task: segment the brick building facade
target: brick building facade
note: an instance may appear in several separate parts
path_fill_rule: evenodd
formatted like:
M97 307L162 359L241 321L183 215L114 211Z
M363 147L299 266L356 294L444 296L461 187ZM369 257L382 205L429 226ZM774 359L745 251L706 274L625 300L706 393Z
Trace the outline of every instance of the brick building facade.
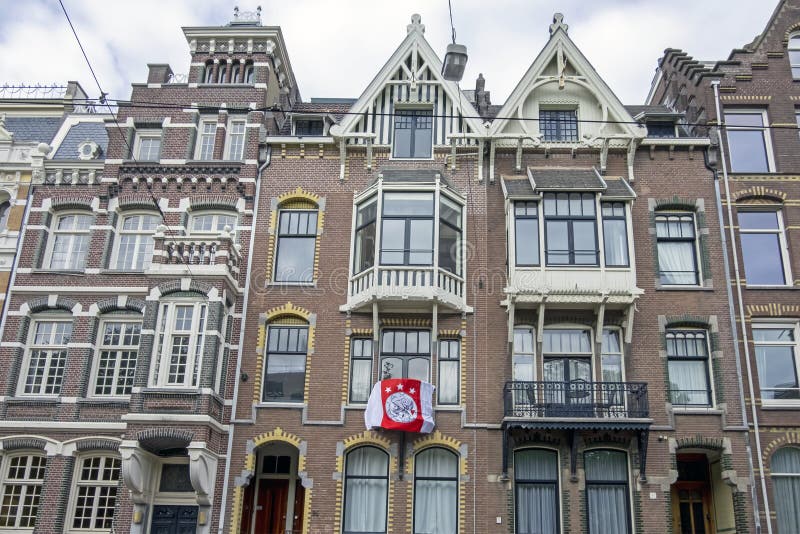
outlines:
M716 61L698 61L679 49L667 49L660 62L647 103L665 105L675 112L684 113L691 129L723 146L724 159L715 166L725 217L738 352L741 362L757 493L752 498L762 532L794 532L800 529L800 502L790 486L800 473L793 460L800 455L797 367L800 357L798 342L798 281L800 235L798 231L798 176L798 104L800 97L797 84L800 77L800 2L781 0L761 34L750 43L732 50L728 58Z
M93 173L45 171L35 181L2 340L0 527L45 532L437 532L749 532L755 530L749 426L731 318L722 205L717 202L718 173L708 132L696 129L690 111L654 97L646 106L624 106L569 37L562 15L555 15L547 43L502 106L492 105L482 75L469 92L441 78L441 61L426 39L420 16L413 15L403 40L358 99L301 99L279 27L261 26L259 17L239 13L227 27L184 28L192 60L185 80L160 63L104 123L107 140ZM403 377L434 383L435 431L427 435L365 429L364 409L375 381ZM765 193L753 184L748 199Z

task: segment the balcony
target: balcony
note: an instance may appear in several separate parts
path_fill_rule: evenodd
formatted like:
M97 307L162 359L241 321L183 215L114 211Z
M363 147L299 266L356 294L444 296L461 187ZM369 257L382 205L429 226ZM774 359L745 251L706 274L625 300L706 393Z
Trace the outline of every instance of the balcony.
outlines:
M163 230L159 227L154 238L153 258L146 274L175 276L186 275L216 277L220 276L229 278L234 287L238 287L238 280L242 258L240 251L241 245L234 242L230 233L223 231L218 237L166 237Z
M628 420L648 420L649 414L647 384L639 382L587 382L580 379L569 382L541 381L537 382L506 382L504 389L504 415L507 420L541 422L546 427L552 427L555 422L562 424L567 420L578 420L586 426L603 428L608 425L614 428Z
M636 286L636 274L631 268L615 269L592 267L556 267L550 266L546 268L526 268L516 267L512 271L506 292L514 295L517 302L539 303L546 294L547 302L568 302L599 303L603 301L623 305L632 303L643 291Z
M374 266L350 277L348 288L348 303L345 308L352 310L368 305L376 299L382 301L394 301L412 306L416 303L433 302L458 311L467 311L465 295L465 282L463 278L445 269L428 266Z

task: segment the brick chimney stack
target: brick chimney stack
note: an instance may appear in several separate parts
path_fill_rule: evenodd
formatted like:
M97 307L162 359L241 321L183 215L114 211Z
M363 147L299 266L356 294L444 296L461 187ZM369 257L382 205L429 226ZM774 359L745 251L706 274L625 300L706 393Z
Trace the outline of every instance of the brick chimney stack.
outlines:
M484 115L488 112L488 108L491 104L490 99L490 92L485 90L485 80L481 72L476 80L474 97L475 99L475 105L480 115Z

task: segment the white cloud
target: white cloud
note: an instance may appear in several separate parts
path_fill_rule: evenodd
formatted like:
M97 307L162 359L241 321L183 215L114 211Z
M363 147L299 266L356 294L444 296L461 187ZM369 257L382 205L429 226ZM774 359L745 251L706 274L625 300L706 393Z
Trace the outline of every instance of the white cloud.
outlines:
M453 0L453 9L458 41L468 46L470 57L463 87L471 88L479 72L483 72L494 103L503 102L547 40L552 12L563 11L570 35L624 103L642 103L647 93L657 61L667 47L681 48L698 59L725 59L731 50L748 42L763 29L775 4L742 0L674 0L668 4L657 0L607 0L599 3L582 0L497 0L491 3L477 0ZM417 0L402 2L381 2L374 0L300 0L269 5L263 12L264 25L281 25L301 93L306 100L313 96L357 97L406 35L405 27L414 11L422 14L428 40L441 55L451 37L446 3ZM105 90L115 98L128 98L131 83L146 81L147 63L170 63L176 72L188 71L189 53L180 26L227 24L231 16L228 6L188 0L63 0ZM0 0L4 14L0 22L0 83L78 80L91 96L97 96L97 90L57 2L46 0L23 2Z

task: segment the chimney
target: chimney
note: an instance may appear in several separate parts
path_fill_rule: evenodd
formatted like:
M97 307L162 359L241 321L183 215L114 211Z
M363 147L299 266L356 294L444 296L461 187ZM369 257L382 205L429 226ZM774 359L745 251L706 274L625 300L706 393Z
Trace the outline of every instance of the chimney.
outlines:
M149 70L147 82L149 84L164 84L168 82L173 72L168 64L147 64Z
M475 104L478 112L481 116L488 114L488 108L491 104L490 99L490 92L485 90L485 80L481 72L476 80L475 91Z

